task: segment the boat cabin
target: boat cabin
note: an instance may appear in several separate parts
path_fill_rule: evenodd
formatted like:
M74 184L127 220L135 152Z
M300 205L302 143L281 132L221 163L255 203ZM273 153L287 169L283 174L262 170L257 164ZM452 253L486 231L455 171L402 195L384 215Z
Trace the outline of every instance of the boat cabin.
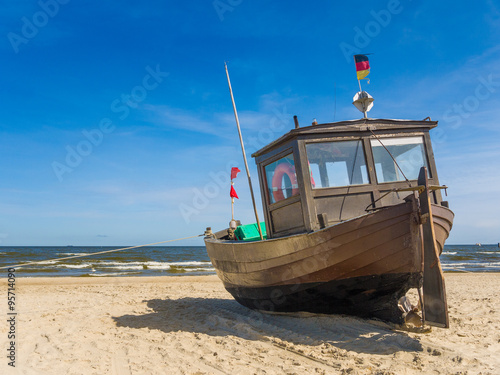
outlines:
M438 178L429 134L429 130L437 126L437 122L428 120L417 121L378 119L362 119L322 124L296 128L253 154L258 170L268 239L299 233L309 232L365 214L370 211L401 203L412 192L402 190L417 186L418 175L422 166L427 167L430 185L439 185ZM434 190L431 199L432 203L446 205L439 190Z

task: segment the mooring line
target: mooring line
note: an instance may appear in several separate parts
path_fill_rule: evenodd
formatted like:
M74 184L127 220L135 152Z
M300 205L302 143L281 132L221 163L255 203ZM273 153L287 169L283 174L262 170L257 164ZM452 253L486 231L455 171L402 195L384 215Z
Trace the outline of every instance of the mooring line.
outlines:
M474 273L473 271L469 271L461 269L453 268L448 268L444 270L443 271L443 272L447 272L451 270L452 271L456 271L458 273Z
M165 243L177 241L194 238L204 236L204 234L187 237L170 240L147 244L117 249L115 249L98 252L88 254L78 255L67 257L51 259L40 261L29 262L22 264L0 267L0 269L4 269L24 267L25 266L44 263L54 261L64 260L84 257L120 251L155 245Z

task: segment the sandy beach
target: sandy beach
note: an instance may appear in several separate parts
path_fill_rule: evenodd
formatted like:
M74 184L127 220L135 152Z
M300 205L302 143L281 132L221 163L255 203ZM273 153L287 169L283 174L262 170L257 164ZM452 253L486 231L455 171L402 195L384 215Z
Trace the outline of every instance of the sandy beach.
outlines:
M8 335L10 330L7 300L7 279L3 276L1 289L3 318L0 327L0 342L2 350L0 373L7 374L289 374L500 374L500 309L498 305L500 293L500 274L486 273L445 273L450 314L450 329L433 328L426 334L403 331L381 322L350 317L303 314L287 315L264 314L246 309L232 299L216 276L73 278L17 278L15 286L16 301L15 340L15 368L8 365L9 342Z

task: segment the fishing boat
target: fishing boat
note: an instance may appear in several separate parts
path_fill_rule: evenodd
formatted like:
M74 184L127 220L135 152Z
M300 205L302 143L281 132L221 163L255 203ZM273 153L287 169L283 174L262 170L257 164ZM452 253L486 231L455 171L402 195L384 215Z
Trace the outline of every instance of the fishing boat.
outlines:
M278 312L293 312L302 311L331 314L346 314L403 324L406 312L400 301L412 287L418 289L423 322L446 329L449 325L445 286L439 258L451 229L454 215L441 195L444 187L439 182L429 131L438 125L429 119L420 120L371 119L366 117L357 120L300 126L295 116L295 128L253 154L257 166L264 216L264 223L230 227L214 233L208 227L205 236L206 251L226 289L241 304L251 309ZM357 99L362 101L371 98L361 92Z

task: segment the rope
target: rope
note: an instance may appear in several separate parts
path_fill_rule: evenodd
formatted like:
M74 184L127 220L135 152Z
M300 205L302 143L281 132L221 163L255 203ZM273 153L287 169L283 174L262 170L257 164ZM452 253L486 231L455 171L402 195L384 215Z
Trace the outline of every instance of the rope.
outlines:
M473 271L469 271L461 269L452 268L448 268L448 269L442 271L445 272L454 271L458 273L474 273Z
M170 240L147 244L117 249L108 250L104 251L87 254L71 256L67 257L51 259L40 261L31 262L15 265L0 267L0 269L17 268L26 266L30 265L39 264L47 262L63 260L78 258L92 256L101 254L114 252L126 250L143 247L156 245L164 243L177 241L194 238L204 236L203 234L193 236Z

